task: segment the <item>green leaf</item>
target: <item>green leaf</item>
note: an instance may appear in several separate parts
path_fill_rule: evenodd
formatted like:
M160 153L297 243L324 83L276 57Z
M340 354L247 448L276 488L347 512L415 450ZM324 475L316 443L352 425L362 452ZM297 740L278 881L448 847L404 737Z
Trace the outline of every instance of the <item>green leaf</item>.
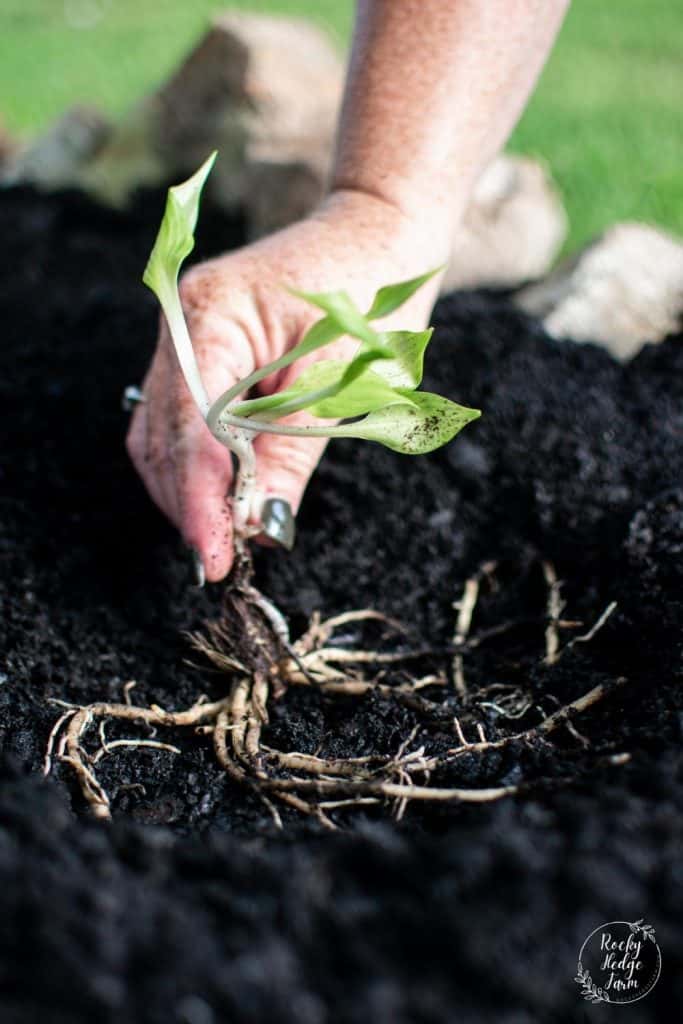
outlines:
M183 183L168 190L167 200L163 219L143 276L144 283L161 298L160 292L166 289L170 283L175 284L182 263L194 248L194 232L197 220L202 189L215 161L217 151L214 151L191 178Z
M324 317L312 325L299 343L286 353L276 363L284 363L277 369L284 368L300 358L309 354L339 338L344 333L331 317Z
M338 389L328 396L319 399L307 407L313 415L326 419L339 419L360 416L382 407L396 398L394 390L376 373L375 369L365 368L355 376L349 375L348 369ZM357 363L362 362L359 357Z
M375 296L372 305L365 318L369 320L385 317L401 306L423 285L443 269L443 267L438 267L418 277L379 289Z
M391 358L386 359L377 365L376 372L394 387L415 388L421 383L423 372L424 353L433 333L433 328L420 332L398 331L386 332L381 335L391 354Z
M304 408L322 419L346 419L365 415L364 419L340 426L280 427L283 432L304 436L345 436L372 439L402 452L416 454L432 450L448 442L465 424L481 415L478 411L459 406L439 396L413 392L422 380L424 354L432 334L432 329L420 332L397 331L376 333L345 292L322 294L295 291L297 295L324 310L326 315L312 326L300 343L279 359L257 371L224 394L211 408L207 421L212 430L217 428L223 414L232 415L254 430L279 431L274 421ZM348 363L336 360L324 360L305 370L291 388L277 394L229 406L236 396L270 374L288 366L297 359L331 342L344 334L348 334L361 340L360 352ZM384 315L396 308L438 271L432 271L418 278L382 289L377 294L369 315Z
M368 317L363 316L346 292L312 293L291 289L291 293L322 309L327 314L311 327L299 344L272 362L260 368L225 392L214 402L207 416L208 425L213 429L221 415L238 396L272 374L286 368L298 359L347 334L360 340L367 350L377 349L386 343L394 347L392 364L387 361L385 372L379 371L393 386L416 387L421 382L423 353L432 333L421 332L413 337L410 332L386 332L378 335L368 323ZM436 269L418 278L382 289L376 294L372 309L381 309L376 315L385 315L382 309L395 309L441 268ZM266 406L260 406L259 411L266 411Z
M291 293L322 309L335 324L339 330L339 335L346 334L359 339L374 347L378 347L380 343L379 336L370 326L366 319L345 291L325 293L312 293L291 289Z
M241 403L230 410L238 417L260 417L271 421L304 409L321 418L335 419L358 416L396 400L396 392L375 372L369 368L370 363L381 364L385 357L383 351L361 354L349 363L338 360L324 360L313 364L304 370L292 386L276 394Z
M433 450L447 443L467 424L481 416L480 411L463 407L440 396L428 393L407 391L402 395L403 401L379 409L357 422L332 428L331 435L358 438L375 441L403 454L422 454Z
M169 189L163 219L143 276L144 283L156 294L165 315L181 369L189 389L202 414L206 417L209 410L209 402L197 364L179 296L177 282L179 270L184 260L194 247L194 231L197 219L202 188L215 160L215 151L191 178L179 185Z

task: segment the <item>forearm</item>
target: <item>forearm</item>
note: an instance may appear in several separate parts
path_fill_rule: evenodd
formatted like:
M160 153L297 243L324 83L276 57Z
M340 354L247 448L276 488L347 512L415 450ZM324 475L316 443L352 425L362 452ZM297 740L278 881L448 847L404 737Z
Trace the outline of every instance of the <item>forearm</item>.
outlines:
M332 189L364 191L396 206L409 217L421 219L437 237L450 239L478 176L507 139L523 109L553 43L570 0L359 0L356 28L339 131Z

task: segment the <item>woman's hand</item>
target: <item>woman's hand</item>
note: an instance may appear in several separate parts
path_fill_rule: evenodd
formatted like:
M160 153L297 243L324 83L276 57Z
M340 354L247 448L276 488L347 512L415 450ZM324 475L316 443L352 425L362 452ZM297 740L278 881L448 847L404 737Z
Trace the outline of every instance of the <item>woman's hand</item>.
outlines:
M321 314L285 290L289 287L316 292L345 289L362 309L368 308L378 287L413 277L446 262L449 240L437 224L415 223L390 203L362 192L338 191L307 219L262 241L192 268L182 279L180 291L198 364L211 402L240 379L293 347ZM154 500L198 552L208 580L221 580L230 569L233 557L231 511L227 498L233 477L231 455L211 434L186 388L163 316L156 351L143 386L145 401L136 408L127 440L128 452ZM324 449L324 439L260 435L255 442L258 491L262 502L270 498L285 500L295 513L309 478ZM393 317L379 323L380 328L424 329L438 290L438 277L430 281ZM344 338L264 381L258 391L267 394L289 386L311 360L353 353L357 343ZM304 412L288 418L287 422L311 422Z

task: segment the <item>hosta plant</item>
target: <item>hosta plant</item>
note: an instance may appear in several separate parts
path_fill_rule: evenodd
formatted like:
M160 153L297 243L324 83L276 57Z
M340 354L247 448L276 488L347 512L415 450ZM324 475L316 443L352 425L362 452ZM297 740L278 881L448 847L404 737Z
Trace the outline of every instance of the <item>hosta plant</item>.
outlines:
M381 288L366 313L360 311L345 291L317 294L298 291L294 293L322 311L322 316L293 348L238 382L211 404L198 368L178 292L178 276L182 263L192 250L202 188L216 159L213 153L190 179L169 190L164 216L143 277L160 302L186 383L212 434L236 456L238 465L232 498L234 531L239 539L259 531L258 510L253 508L256 483L253 439L262 432L309 437L349 437L375 441L404 454L423 454L448 443L466 424L480 416L479 411L464 407L438 395L417 390L422 380L424 354L432 333L431 329L418 332L377 330L372 324L394 312L436 272ZM248 397L250 390L262 380L346 335L357 341L356 351L349 359L321 359L303 369L291 387L263 397ZM282 422L285 417L302 409L321 422L303 426Z

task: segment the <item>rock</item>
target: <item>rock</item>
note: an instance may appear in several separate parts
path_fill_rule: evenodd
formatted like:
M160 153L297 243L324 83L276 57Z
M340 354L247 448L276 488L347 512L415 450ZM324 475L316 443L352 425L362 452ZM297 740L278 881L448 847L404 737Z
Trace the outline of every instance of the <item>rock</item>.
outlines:
M245 202L254 235L282 225L315 205L324 190L344 78L343 62L324 33L304 20L230 12L216 17L210 30L166 84L140 104L120 123L106 147L81 175L82 184L105 200L122 204L135 187L164 183L191 173L214 147L221 153L208 185L215 200L227 207Z
M58 189L75 184L82 165L97 152L110 133L109 124L100 112L90 106L78 105L69 109L37 140L16 152L8 161L2 172L2 182L8 184L19 182L32 184L45 189Z
M248 218L248 230L251 238L257 238L279 229L308 214L323 196L329 171L330 156L328 148L314 156L312 146L308 160L286 162L262 161L251 164L245 183L244 201Z
M517 294L516 301L524 310L542 318L546 330L555 337L602 344L617 360L626 361L638 353L644 344L655 342L680 329L683 318L683 241L647 224L623 223L614 226L571 258L565 261L543 281L526 287Z
M463 225L457 232L448 269L442 288L443 292L459 288L482 287L515 287L545 273L552 264L566 235L567 219L562 202L545 168L536 160L515 155L502 154L491 163L478 182L467 210Z

